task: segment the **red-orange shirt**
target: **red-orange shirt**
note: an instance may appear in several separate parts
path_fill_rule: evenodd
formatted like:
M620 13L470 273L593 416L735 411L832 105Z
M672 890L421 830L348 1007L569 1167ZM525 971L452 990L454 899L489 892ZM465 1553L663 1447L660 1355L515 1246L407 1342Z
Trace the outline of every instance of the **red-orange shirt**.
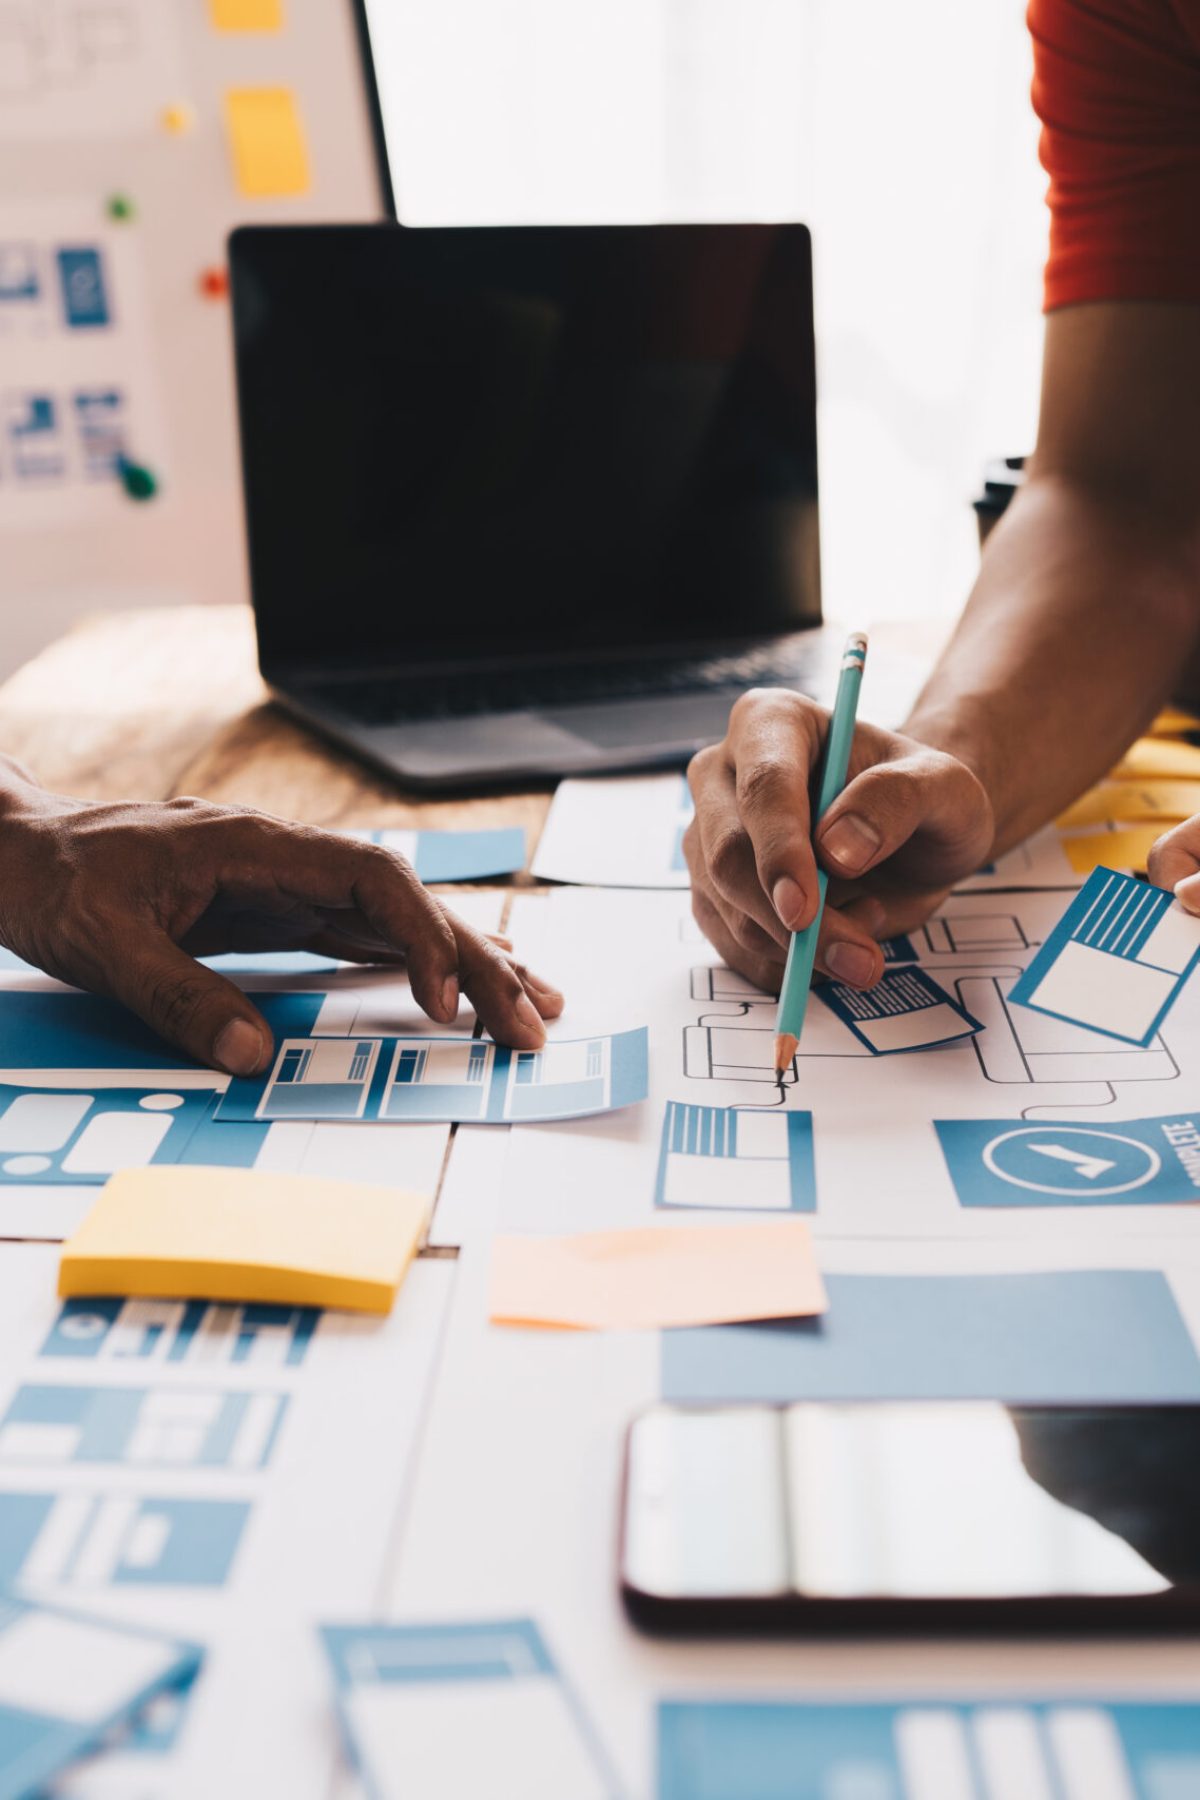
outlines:
M1045 278L1045 310L1085 301L1139 299L1200 302L1200 0L1029 0L1028 19L1034 45L1033 102L1042 124L1040 156L1049 177L1050 249Z

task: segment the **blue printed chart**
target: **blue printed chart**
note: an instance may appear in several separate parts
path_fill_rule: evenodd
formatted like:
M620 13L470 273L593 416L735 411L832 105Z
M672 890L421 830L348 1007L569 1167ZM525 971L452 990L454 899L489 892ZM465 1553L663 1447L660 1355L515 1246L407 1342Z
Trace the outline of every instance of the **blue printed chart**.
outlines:
M812 1113L771 1108L726 1108L671 1101L666 1106L655 1190L655 1205L664 1208L713 1208L813 1212L816 1208Z
M271 1069L262 1077L233 1080L216 1110L217 1121L324 1120L357 1121L515 1123L584 1116L644 1101L648 1084L648 1033L642 1029L584 1039L551 1041L540 1051L515 1051L487 1040L444 1037L424 1038L282 1037Z
M689 1402L906 1399L997 1399L1016 1404L1200 1401L1200 1358L1165 1276L1155 1269L995 1275L824 1275L830 1309L821 1319L669 1331L662 1334L662 1393L667 1402Z
M949 1800L1102 1800L1187 1800L1200 1793L1200 1706L1099 1700L1005 1699L834 1703L799 1701L663 1702L658 1715L658 1800Z
M934 1125L959 1202L969 1208L1154 1205L1196 1202L1200 1197L1200 1115L1175 1114L1102 1126L1069 1121L1045 1121L1015 1125L995 1120L938 1120Z

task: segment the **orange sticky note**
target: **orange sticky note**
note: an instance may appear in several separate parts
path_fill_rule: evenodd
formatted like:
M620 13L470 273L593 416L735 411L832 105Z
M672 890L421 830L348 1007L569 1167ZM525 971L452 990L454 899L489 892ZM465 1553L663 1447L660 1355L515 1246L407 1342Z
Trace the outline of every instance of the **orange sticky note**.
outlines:
M1062 838L1062 847L1074 871L1084 876L1099 866L1142 873L1146 868L1150 848L1163 833L1164 827L1161 822L1101 833Z
M212 28L220 32L279 32L283 26L282 0L209 0L209 11Z
M1200 812L1200 781L1168 780L1155 782L1106 782L1098 785L1075 801L1059 818L1057 823L1063 830L1113 822L1144 822L1158 821L1166 825L1178 823Z
M489 1315L493 1323L581 1329L655 1329L816 1315L826 1310L827 1301L805 1220L793 1219L728 1225L662 1227L550 1237L508 1236L496 1240L493 1250Z
M430 1198L382 1186L240 1169L161 1165L122 1170L110 1177L89 1214L62 1249L59 1295L175 1298L338 1307L371 1312L388 1312L426 1228Z
M1113 778L1140 781L1144 780L1175 779L1200 780L1200 747L1168 738L1153 738L1147 737L1134 743L1112 773Z
M1159 713L1150 727L1148 735L1156 737L1177 737L1189 732L1200 731L1200 716L1175 706L1168 706Z
M226 114L236 185L240 195L255 198L283 197L305 194L311 185L305 133L293 91L284 87L230 88L225 97Z

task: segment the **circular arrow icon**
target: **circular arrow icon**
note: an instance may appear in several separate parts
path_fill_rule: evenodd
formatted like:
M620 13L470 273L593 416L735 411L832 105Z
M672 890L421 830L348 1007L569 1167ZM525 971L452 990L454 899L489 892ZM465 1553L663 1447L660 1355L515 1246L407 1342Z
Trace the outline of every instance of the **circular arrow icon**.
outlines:
M1137 1139L1119 1133L1088 1128L1050 1125L1023 1127L1000 1134L989 1143L983 1153L984 1165L998 1178L1017 1187L1051 1195L1107 1197L1138 1189L1152 1181L1162 1167L1159 1153Z

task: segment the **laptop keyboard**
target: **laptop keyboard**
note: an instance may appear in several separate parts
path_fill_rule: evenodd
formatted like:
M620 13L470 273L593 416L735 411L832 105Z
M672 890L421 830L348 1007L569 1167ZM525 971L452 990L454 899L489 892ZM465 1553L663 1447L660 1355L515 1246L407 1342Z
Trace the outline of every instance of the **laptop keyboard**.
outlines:
M811 647L800 639L785 639L744 652L703 658L646 659L513 670L368 677L306 685L305 694L332 710L373 725L531 709L731 687L766 685L796 686L813 675L815 659Z

